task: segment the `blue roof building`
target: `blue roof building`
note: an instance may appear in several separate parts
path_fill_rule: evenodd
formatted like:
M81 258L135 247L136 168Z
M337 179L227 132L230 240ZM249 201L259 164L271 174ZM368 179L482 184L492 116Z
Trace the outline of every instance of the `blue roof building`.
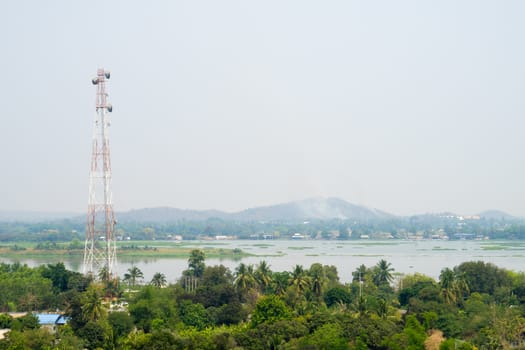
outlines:
M64 325L68 322L69 319L70 318L60 314L35 314L35 315L38 319L39 323L41 326L49 329L55 331L57 326Z

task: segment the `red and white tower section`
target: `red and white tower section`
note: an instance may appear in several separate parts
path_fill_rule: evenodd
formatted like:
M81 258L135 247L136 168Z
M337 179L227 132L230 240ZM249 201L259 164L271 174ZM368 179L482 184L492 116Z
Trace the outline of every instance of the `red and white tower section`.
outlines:
M109 70L97 69L97 76L91 81L96 87L96 112L93 124L93 132L89 192L86 232L83 267L84 273L108 279L117 277L116 270L117 261L115 236L114 235L115 219L112 201L111 182L111 165L109 140L110 112L112 112L112 105L108 103L108 95L106 89L106 84L110 76Z

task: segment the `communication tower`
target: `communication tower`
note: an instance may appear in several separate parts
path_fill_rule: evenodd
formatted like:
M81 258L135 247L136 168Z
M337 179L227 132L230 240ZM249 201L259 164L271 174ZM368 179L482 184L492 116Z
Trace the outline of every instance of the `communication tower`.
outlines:
M91 80L96 87L96 111L93 124L93 130L89 193L83 268L85 274L104 279L117 278L116 265L117 261L116 252L116 244L114 235L115 219L112 202L111 183L111 168L109 138L109 129L110 123L109 114L112 110L112 105L107 102L106 82L110 77L110 72L98 68L96 77Z

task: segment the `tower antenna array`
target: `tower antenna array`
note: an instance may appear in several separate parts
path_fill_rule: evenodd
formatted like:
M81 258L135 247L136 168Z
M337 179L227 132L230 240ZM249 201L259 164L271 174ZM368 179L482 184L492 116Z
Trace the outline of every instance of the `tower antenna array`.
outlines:
M109 112L112 112L112 105L107 102L106 82L110 77L110 72L98 68L96 77L91 80L96 87L96 113L94 117L89 192L86 232L83 267L85 274L108 279L117 277L116 270L117 257L116 252L116 244L114 235L115 219L112 202L111 183L111 168L109 138Z

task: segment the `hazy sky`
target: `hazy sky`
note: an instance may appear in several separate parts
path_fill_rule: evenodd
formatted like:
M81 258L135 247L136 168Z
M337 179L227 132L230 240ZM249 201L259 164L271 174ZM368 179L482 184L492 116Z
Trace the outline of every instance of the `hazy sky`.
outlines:
M511 1L364 1L23 1L1 1L0 102L1 136L0 209L84 212L87 208L90 155L95 88L90 81L100 66L113 72L108 88L113 107L111 134L114 203L116 210L160 206L200 209L212 208L230 211L317 196L334 196L401 215L448 210L468 214L494 208L525 216L525 1Z

